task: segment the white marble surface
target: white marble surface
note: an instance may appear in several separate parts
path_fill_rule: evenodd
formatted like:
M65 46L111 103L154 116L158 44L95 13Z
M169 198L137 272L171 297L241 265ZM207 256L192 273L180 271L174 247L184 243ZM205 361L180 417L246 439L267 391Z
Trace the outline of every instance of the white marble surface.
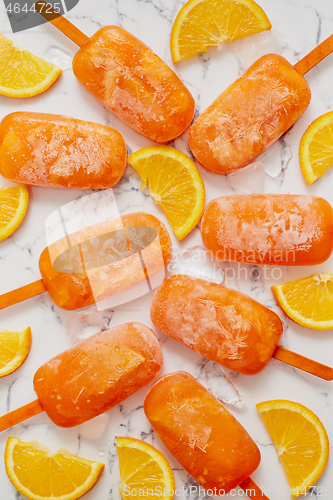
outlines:
M247 429L258 444L262 453L262 463L252 477L267 493L271 500L288 500L287 481L269 436L254 406L260 401L279 398L297 401L312 409L323 422L333 442L333 385L273 360L261 375L249 377L230 372L233 380L246 399L242 407L228 407ZM77 429L66 430L55 427L45 415L40 415L0 435L0 453L2 457L7 436L17 436L24 440L39 439L53 450L64 447L87 458L105 462L106 470L96 488L86 496L87 500L120 500L117 486L119 475L115 443L115 435L126 435L147 440L166 454L175 472L177 486L194 483L156 437L144 415L142 405L147 389L145 388L109 412L107 429L99 440L90 440L80 437ZM67 69L53 87L40 96L19 100L0 96L0 118L15 110L27 110L60 113L113 126L123 134L130 152L149 145L150 141L140 136L105 110L74 78L69 62L77 47L49 24L13 35L3 7L0 6L0 31L43 58L55 52L54 48L66 51ZM17 372L0 381L0 411L1 415L35 399L32 382L35 370L46 360L70 346L66 323L71 314L55 307L47 293L0 312L0 328L16 330L32 326L33 346L27 361ZM169 38L172 23L184 0L81 0L67 17L89 36L104 24L119 24L143 40L170 65ZM46 243L44 226L47 216L57 208L88 192L45 189L34 187L30 189L30 204L26 218L14 235L0 244L0 294L39 279L38 258ZM306 276L313 272L332 271L332 259L317 268L285 268L272 274L272 268L260 268L261 277L245 279L245 271L227 282L231 287L241 290L276 311L284 322L285 328L282 345L327 364L333 365L333 332L316 332L300 327L285 317L275 304L270 289L272 284ZM323 196L332 203L333 169L309 188L306 184L299 169L297 152L300 137L310 122L319 115L333 109L333 54L307 75L312 91L312 101L308 109L286 137L293 155L285 172L277 181L266 175L265 193L306 193ZM333 0L259 0L276 30L285 35L289 41L283 53L293 64L333 32ZM199 113L242 72L231 45L179 63L175 69L193 94ZM207 373L214 373L212 363L204 363L203 358L157 331L162 344L164 359L163 374L180 369L186 369L205 383ZM128 166L124 177L114 190L121 213L144 210L152 213L168 224L164 215L147 195L141 193L139 176ZM110 326L137 319L150 326L149 310L150 294L112 311ZM222 194L233 194L227 178L209 173L200 168L206 185L208 200ZM328 500L333 499L333 457L313 494ZM22 498L8 480L1 458L0 463L0 499L11 500ZM175 249L184 249L202 241L197 227L180 245L172 235ZM188 152L186 134L174 142L175 147ZM238 267L228 264L228 277ZM1 185L9 185L2 178Z

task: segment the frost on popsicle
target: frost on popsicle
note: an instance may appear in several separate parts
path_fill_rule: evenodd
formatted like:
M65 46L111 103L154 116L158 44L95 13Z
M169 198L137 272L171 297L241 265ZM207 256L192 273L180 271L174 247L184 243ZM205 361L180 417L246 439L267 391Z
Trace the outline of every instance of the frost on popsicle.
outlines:
M210 252L209 252L202 246L196 245L174 255L167 267L168 273L172 275L179 274L183 274L197 278L201 278L214 283L223 283L224 279L224 272L220 262L215 259Z

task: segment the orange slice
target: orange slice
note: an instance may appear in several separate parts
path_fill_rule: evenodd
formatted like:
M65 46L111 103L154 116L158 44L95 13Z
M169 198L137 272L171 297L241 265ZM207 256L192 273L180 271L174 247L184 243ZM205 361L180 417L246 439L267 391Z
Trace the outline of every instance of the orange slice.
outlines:
M308 277L278 285L272 287L272 290L279 305L286 315L294 321L302 326L317 330L326 330L333 329L333 274L326 273L314 274Z
M173 25L170 42L171 55L174 63L199 53L205 52L208 48L216 47L225 42L230 42L246 36L255 34L262 31L271 29L271 24L264 11L257 3L252 0L189 0L181 9Z
M34 96L48 89L58 78L62 70L54 65L34 55L28 51L20 48L16 43L0 34L0 94L2 95L21 98Z
M145 442L137 439L124 437L117 437L117 448L121 480L119 487L120 494L123 499L134 500L142 496L151 500L158 498L162 500L172 500L174 496L175 485L173 472L166 458L157 449Z
M5 454L5 467L10 480L18 491L30 500L76 500L92 489L97 483L105 468L104 464L93 462L71 454L64 449L52 454L48 449L36 441L28 442L23 442L16 438L9 438L6 445Z
M0 188L0 241L1 241L7 238L17 229L24 219L27 209L29 201L29 195L27 187L24 184L16 187Z
M3 377L12 373L18 369L25 361L30 351L32 341L31 328L29 327L19 332L12 332L5 330L0 330L0 377Z
M141 188L142 190L148 182L150 189L150 193L155 202L161 207L166 215L171 226L180 241L191 232L198 223L202 216L205 202L205 189L203 180L197 167L193 161L186 155L180 151L168 146L150 146L141 149L131 155L127 160L139 174L143 182Z
M313 412L301 404L284 400L274 400L257 404L256 406L271 437L286 474L291 490L291 497L295 498L309 490L318 480L322 474L327 464L329 455L329 442L327 433L322 423Z
M311 184L320 177L333 165L333 112L328 112L312 122L305 132L300 142L299 151L299 159L301 170L306 181L309 185Z

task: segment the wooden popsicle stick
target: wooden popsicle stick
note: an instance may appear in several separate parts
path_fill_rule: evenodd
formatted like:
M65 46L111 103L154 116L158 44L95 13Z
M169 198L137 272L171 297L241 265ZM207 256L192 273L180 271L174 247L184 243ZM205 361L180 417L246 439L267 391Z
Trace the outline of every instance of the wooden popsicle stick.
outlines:
M24 286L1 295L0 296L0 310L23 301L27 299L31 298L45 292L46 290L42 279L41 279L34 282Z
M35 3L35 9L46 19L76 44L80 47L86 42L89 38L68 20L54 11L51 5L44 1L41 0Z
M279 345L273 356L274 358L299 369L323 379L329 381L333 381L333 368L327 366L286 349L280 346Z
M38 400L36 400L28 404L1 417L0 418L0 432L1 432L38 414L44 411Z
M333 35L331 35L297 63L293 67L302 75L306 74L310 70L332 52L333 52Z
M248 478L239 485L239 489L240 487L246 494L249 498L254 499L258 499L269 500L269 499L254 481L250 478Z

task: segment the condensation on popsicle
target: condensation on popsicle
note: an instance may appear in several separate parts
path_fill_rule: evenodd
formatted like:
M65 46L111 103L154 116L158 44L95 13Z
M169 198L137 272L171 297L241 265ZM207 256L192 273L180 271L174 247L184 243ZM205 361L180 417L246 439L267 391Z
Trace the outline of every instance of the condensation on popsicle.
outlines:
M69 248L67 238L63 238L45 248L40 257L39 266L45 288L56 305L64 309L70 310L82 308L127 290L159 272L164 269L171 257L171 240L165 226L155 216L142 212L138 212L117 217L79 231L70 235L72 247ZM138 250L140 250L145 266L144 271ZM133 241L137 248L133 248Z
M28 112L15 112L5 117L0 124L0 174L13 181L32 185L55 188L100 189L112 187L120 180L125 170L127 154L125 141L119 132L112 128L94 123L58 115Z
M40 367L37 371L34 378L34 388L41 406L53 422L60 427L72 427L83 423L107 411L149 383L158 373L162 366L162 352L158 341L151 329L140 323L133 322L120 325L94 335L55 357Z
M331 205L323 198L305 195L243 195L227 196L214 199L207 206L202 219L201 232L204 245L216 258L226 261L242 262L252 264L285 265L295 266L320 264L330 257L333 247L333 211Z
M189 126L194 116L195 106L194 100L190 93L175 73L149 48L134 36L119 26L106 26L98 31L86 41L74 57L73 64L73 71L78 80L91 93L108 109L124 121L139 133L154 141L163 143L173 140L184 132Z
M219 174L227 174L248 164L256 157L267 149L277 140L294 124L310 104L311 94L308 83L298 71L285 59L281 55L270 54L260 58L238 79L223 92L199 117L190 129L189 136L189 144L192 152L198 161L207 169Z
M257 302L239 292L227 288L201 279L183 275L175 275L165 279L155 292L152 299L150 313L153 324L163 332L207 358L228 368L247 375L253 375L264 369L269 362L276 349L283 332L282 322L276 314Z
M152 426L163 443L189 474L206 490L216 488L220 495L224 495L248 478L260 463L260 452L257 446L245 429L208 390L186 372L176 372L163 377L152 386L145 399L144 408L145 413Z

